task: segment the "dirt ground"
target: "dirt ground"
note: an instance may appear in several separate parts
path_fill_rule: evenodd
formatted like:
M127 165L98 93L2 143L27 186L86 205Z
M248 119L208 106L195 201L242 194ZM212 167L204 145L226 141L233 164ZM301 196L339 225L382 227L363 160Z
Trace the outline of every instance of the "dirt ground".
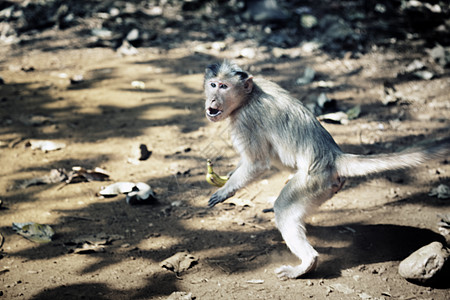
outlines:
M265 47L256 47L256 57L236 57L233 49L215 50L207 43L185 41L183 46L170 49L142 47L135 56L122 56L110 48L68 47L76 42L69 34L48 30L34 43L1 50L0 75L5 82L0 87L0 200L0 232L5 239L0 251L0 299L165 299L175 291L184 292L198 299L444 299L450 298L449 285L423 286L408 282L398 274L398 263L417 249L433 241L446 242L438 230L439 213L449 213L450 201L428 195L431 189L441 184L450 184L450 167L447 160L431 161L415 169L363 179L350 179L342 191L318 208L308 219L307 226L310 241L320 254L318 269L300 279L280 281L274 273L274 268L287 263L297 264L296 259L288 250L275 226L273 213L264 213L263 209L270 208L289 175L288 171L272 169L227 202L211 209L207 207L208 199L216 189L205 182L206 159L213 159L217 173L225 174L234 168L239 158L230 144L226 123L210 124L204 117L202 83L204 66L225 58L233 58L251 73L274 80L303 101L323 91L344 110L361 104L361 115L347 124L323 123L345 151L356 153L389 153L423 141L448 136L450 123L450 80L448 68L431 80L399 75L410 62L426 57L425 45L409 41L390 47L378 47L357 57L337 56L319 50L310 52L301 47L290 47L281 58ZM100 167L108 172L110 180L66 184L58 183L20 187L24 181L46 175L55 167L70 170L74 165L90 169ZM151 185L160 201L149 205L128 205L124 195L108 198L98 197L101 187L120 181L143 182ZM51 225L56 234L50 243L40 244L30 241L12 231L12 223L29 221ZM181 251L187 251L199 261L179 275L160 266L163 260ZM396 103L388 106L382 104L384 82L391 82L403 97ZM61 150L45 152L28 146L30 140L47 140L66 143ZM301 86L294 84L308 66L317 71L313 84ZM94 237L102 241L90 251L76 251L77 241ZM147 160L135 162L140 144L145 144L152 153ZM69 82L76 74L84 76L80 83ZM132 81L142 81L146 86L132 86ZM318 81L328 82L327 88L318 86ZM251 41L239 47L253 47Z

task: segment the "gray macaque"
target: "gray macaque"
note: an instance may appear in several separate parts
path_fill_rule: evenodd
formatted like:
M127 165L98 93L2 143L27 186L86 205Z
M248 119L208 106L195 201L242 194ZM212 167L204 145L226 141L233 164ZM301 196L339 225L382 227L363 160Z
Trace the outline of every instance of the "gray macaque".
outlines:
M275 271L280 279L296 278L314 269L317 263L318 253L310 244L307 239L303 220L312 204L318 205L330 198L341 189L346 177L363 176L373 173L415 166L429 159L441 157L449 152L448 142L429 148L416 148L394 154L362 155L343 153L332 137L309 110L276 83L260 78L254 78L233 63L226 61L220 64L214 64L207 67L204 79L206 117L213 122L229 119L233 145L242 158L226 184L212 195L209 201L210 208L222 202L233 195L275 162L280 162L285 166L296 170L294 175L283 188L274 205L274 209L276 225L290 250L302 261L298 266L280 266Z

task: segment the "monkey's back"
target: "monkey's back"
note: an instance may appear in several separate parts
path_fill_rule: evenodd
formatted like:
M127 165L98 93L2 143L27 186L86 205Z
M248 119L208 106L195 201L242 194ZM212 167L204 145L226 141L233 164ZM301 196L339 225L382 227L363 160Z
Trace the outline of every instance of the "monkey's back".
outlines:
M270 156L281 161L285 165L292 168L297 168L301 165L308 166L308 172L313 172L317 169L334 168L329 162L333 162L342 152L331 136L309 110L298 100L293 97L284 89L272 82L261 78L254 78L254 90L249 96L248 101L232 119L232 133L235 147L239 150L246 150L246 154L255 158L267 157L267 153L261 152L270 148Z

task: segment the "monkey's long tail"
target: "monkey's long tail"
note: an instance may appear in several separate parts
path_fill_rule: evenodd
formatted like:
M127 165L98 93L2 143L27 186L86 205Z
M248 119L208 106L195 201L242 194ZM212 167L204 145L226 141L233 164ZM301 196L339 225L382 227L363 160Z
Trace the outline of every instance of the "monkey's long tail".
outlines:
M440 158L443 158L450 153L450 138L445 139L440 141L438 145L429 147L421 146L408 149L397 153L389 154L367 155L358 155L344 153L336 159L336 165L339 176L346 177L353 177L362 176L385 171L403 169L416 166L428 160Z

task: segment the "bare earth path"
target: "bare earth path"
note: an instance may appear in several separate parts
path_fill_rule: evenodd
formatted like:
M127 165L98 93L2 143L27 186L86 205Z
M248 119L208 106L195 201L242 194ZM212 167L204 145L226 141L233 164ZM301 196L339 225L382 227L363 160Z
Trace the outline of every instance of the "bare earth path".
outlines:
M184 46L168 50L142 47L135 56L123 56L108 48L54 47L52 51L32 46L23 51L1 52L0 74L4 81L0 88L0 200L0 232L5 240L0 252L0 299L164 299L176 291L190 293L197 299L444 299L450 298L448 287L422 286L406 282L397 272L399 262L418 248L433 241L446 242L438 230L439 213L449 213L449 200L428 196L429 191L440 184L449 184L450 167L447 160L433 161L415 169L362 180L350 180L340 193L317 209L308 221L309 238L321 256L317 270L302 279L279 281L272 271L281 264L295 262L274 226L273 213L264 213L283 186L290 173L273 169L226 203L210 209L206 206L208 197L216 190L204 181L207 158L214 159L217 173L225 174L237 164L237 157L230 145L225 124L210 124L203 116L202 75L205 65L222 59L235 57L233 49L220 51L209 48L210 44L201 44L206 51L194 51L200 43L186 42ZM309 52L300 47L291 48L286 56L278 57L269 49L258 46L256 58L235 58L253 73L276 81L302 100L324 92L344 110L361 104L361 115L346 125L323 123L344 150L357 153L391 152L422 141L448 136L450 123L449 96L450 79L448 69L432 80L398 76L411 61L427 56L423 47L415 48L408 44L394 49L379 48L355 58L338 58L320 51ZM66 184L57 183L19 187L25 180L46 175L55 167L70 170L75 165L88 169L101 168L110 174L111 182L94 181ZM101 187L117 181L145 182L151 185L160 200L157 204L138 206L127 205L124 195L108 198L96 196ZM45 244L34 243L15 233L11 227L12 223L30 221L51 225L56 234L52 242ZM181 251L189 251L199 262L180 274L162 268L159 262ZM65 148L55 151L45 152L26 146L30 140L47 140L65 143ZM392 82L403 97L396 103L386 107L382 102L385 81ZM96 236L100 242L92 251L74 251L75 241L86 236ZM302 75L307 65L317 72L316 81L306 86L297 86L294 81ZM145 144L152 153L149 159L134 163L140 144ZM75 84L69 80L81 74L84 80ZM132 81L142 81L146 86L132 86Z

